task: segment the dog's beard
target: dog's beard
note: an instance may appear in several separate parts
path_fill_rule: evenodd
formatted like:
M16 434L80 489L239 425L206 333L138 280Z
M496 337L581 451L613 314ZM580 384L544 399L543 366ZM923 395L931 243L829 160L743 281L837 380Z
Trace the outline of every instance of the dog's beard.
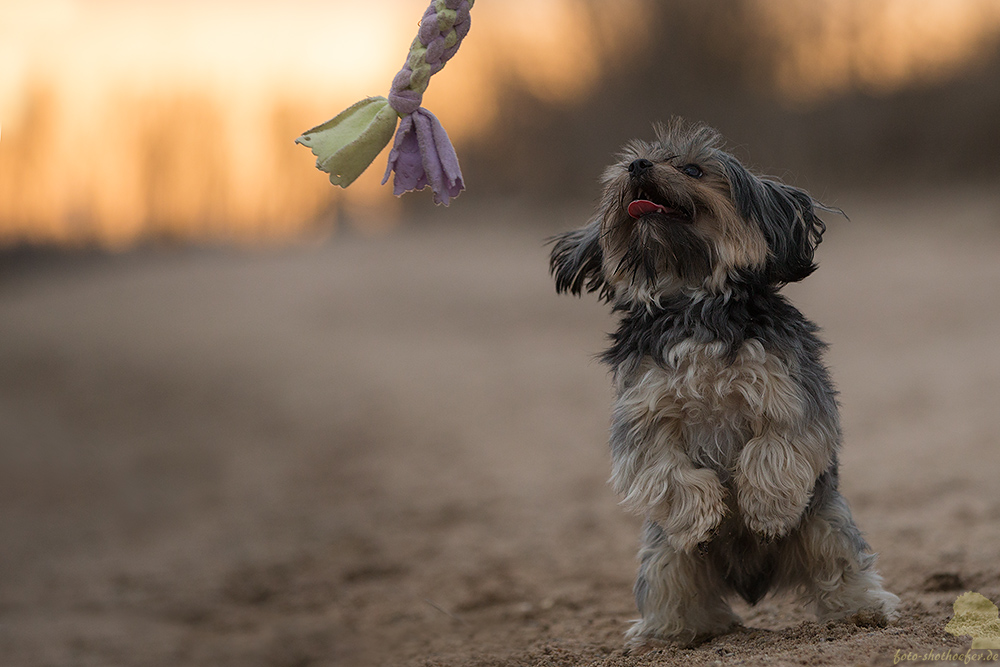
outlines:
M608 257L613 258L610 268L617 281L633 287L654 287L662 283L678 281L686 285L697 285L712 274L713 252L710 244L696 229L693 223L659 213L649 213L635 220L622 211L608 227L605 239Z

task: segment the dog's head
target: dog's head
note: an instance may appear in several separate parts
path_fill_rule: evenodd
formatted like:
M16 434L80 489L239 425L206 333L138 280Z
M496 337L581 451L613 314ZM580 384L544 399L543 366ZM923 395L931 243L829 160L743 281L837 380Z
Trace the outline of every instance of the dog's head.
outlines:
M705 126L687 126L677 119L658 129L655 142L632 141L603 175L604 193L599 213L586 227L556 236L550 262L558 290L578 294L583 290L601 292L602 297L627 302L656 302L662 297L685 290L720 292L736 281L779 285L804 279L816 268L812 257L826 227L816 214L819 205L804 191L752 174L733 156L721 150L719 133Z

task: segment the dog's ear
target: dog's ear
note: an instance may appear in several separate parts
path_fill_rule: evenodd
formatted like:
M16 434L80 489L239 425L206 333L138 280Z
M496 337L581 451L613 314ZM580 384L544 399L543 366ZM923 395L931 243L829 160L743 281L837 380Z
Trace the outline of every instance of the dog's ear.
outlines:
M770 180L759 178L748 171L734 158L727 155L723 161L731 189L733 202L742 218L759 226L767 242L769 254L764 273L768 283L781 284L803 280L815 270L814 255L827 226L817 215L817 208L826 209L803 190Z
M601 217L597 217L584 227L557 235L548 240L553 246L550 256L550 271L555 279L557 292L568 292L579 296L585 288L588 293L600 290L602 299L610 299L613 295L613 291L603 278L603 253L600 245Z

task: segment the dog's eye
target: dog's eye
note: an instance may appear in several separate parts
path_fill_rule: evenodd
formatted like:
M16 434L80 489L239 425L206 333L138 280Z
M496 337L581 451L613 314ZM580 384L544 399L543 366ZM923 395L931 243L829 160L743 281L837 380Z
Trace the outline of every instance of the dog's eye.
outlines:
M688 164L679 168L681 172L688 176L696 179L701 178L704 174L703 170L699 166L695 164Z

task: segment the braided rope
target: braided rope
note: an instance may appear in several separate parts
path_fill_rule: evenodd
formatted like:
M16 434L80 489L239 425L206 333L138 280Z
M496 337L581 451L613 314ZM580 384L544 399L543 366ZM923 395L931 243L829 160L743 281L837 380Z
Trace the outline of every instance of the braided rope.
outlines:
M446 205L465 188L456 153L447 134L436 117L421 105L422 97L432 75L441 70L449 59L455 55L471 26L470 10L475 0L432 0L424 14L405 63L393 80L388 97L369 97L346 109L332 119L303 133L296 141L311 149L317 160L316 167L329 174L332 184L347 187L366 169L389 141L393 140L383 184L394 174L393 191L397 195L431 185L435 202Z
M430 77L442 69L448 60L454 56L471 26L470 10L476 0L432 0L421 20L418 32L411 45L408 57L402 68L394 78L388 98L391 106L401 116L414 113L421 105L422 97L429 83Z

